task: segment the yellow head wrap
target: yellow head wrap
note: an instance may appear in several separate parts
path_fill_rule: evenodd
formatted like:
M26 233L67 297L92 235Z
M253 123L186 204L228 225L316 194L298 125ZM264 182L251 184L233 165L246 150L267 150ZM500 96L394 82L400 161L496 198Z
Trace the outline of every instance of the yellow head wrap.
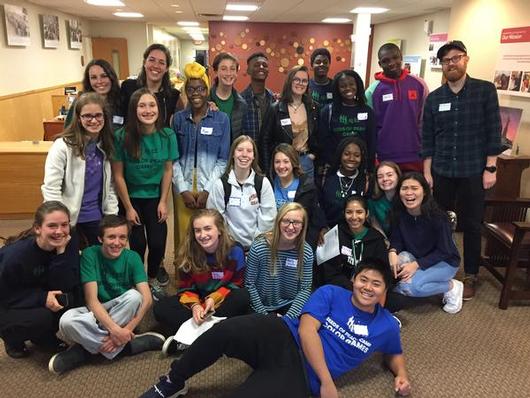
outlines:
M202 79L205 84L208 90L210 89L208 74L207 76L206 70L203 66L196 62L192 62L185 65L184 72L186 79Z

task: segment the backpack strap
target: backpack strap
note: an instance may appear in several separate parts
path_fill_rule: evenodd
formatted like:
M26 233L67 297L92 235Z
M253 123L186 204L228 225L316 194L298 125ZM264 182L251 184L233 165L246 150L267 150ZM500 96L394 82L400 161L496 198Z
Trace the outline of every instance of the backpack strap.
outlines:
M228 182L228 176L227 174L223 174L221 177L221 181L223 186L224 197L225 209L225 211L228 204L231 194L231 186Z
M254 184L259 204L261 201L261 191L262 189L264 176L258 175L256 173L254 180Z

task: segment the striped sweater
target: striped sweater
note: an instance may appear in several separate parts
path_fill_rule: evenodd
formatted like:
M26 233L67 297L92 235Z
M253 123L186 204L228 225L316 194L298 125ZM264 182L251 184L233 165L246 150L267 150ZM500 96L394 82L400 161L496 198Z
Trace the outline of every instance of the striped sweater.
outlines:
M313 253L309 243L304 243L304 253L302 273L299 278L297 267L297 250L278 250L276 275L270 274L271 250L264 236L259 236L253 243L247 258L247 267L245 277L245 286L249 292L251 305L255 312L266 314L282 307L291 305L285 316L295 318L299 316L303 306L311 294Z

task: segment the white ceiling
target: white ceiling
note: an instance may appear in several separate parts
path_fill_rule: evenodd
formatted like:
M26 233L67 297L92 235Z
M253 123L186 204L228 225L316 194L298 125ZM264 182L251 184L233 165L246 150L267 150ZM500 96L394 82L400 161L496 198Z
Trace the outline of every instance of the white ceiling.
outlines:
M271 22L316 23L327 17L345 17L354 20L356 16L348 12L353 8L361 6L382 7L390 9L387 13L373 15L372 22L376 24L434 12L451 6L453 0L228 0L120 0L127 5L119 10L141 12L145 18L133 20L155 24L169 32L180 36L183 31L175 26L177 21L197 21L201 23L201 27L207 28L207 22L221 20L227 3L257 4L261 7L255 13L226 11L229 15L249 15L249 22ZM86 4L83 0L29 0L29 2L66 13L79 16L91 20L119 20L123 22L124 18L115 17L112 13L116 11L118 7L98 7ZM201 14L211 14L205 17Z

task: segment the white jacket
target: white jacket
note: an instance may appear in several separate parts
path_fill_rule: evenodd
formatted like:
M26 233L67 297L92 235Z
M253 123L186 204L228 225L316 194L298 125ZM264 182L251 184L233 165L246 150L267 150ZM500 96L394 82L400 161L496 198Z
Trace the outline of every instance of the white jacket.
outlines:
M230 232L234 239L248 249L252 243L255 237L265 232L272 230L275 217L277 213L274 193L271 185L268 179L264 177L259 202L256 197L256 193L254 181L255 172L253 170L241 187L238 183L233 170L229 172L228 182L231 186L231 193L229 201L225 208L224 191L221 179L217 179L214 183L213 188L209 194L206 207L217 209L224 217Z
M54 142L47 156L45 164L44 183L41 187L42 194L45 201L57 200L63 203L69 210L71 214L70 224L74 226L77 224L77 220L82 202L84 192L85 172L85 160L78 156L75 156L72 148L67 145L62 138L58 138ZM103 175L102 200L102 210L103 214L118 214L118 201L112 178L110 161L104 152ZM97 146L101 149L99 142Z

